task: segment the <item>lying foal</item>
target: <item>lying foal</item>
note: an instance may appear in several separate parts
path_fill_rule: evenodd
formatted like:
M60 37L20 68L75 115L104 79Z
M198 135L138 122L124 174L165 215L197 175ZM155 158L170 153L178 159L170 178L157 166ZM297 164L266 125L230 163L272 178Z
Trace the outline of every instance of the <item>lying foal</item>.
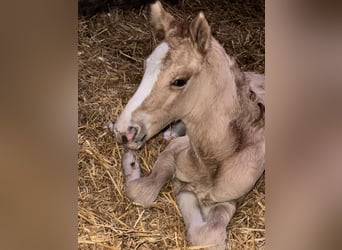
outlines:
M172 185L176 195L178 205L182 213L187 231L187 237L190 243L196 245L209 245L208 249L222 250L226 248L226 228L236 209L236 203L240 200L252 189L264 170L265 143L264 132L264 76L252 73L242 73L232 58L228 56L223 48L211 35L209 26L203 14L199 13L192 22L178 21L163 9L161 3L157 2L151 6L151 21L156 30L164 35L164 41L158 45L146 61L145 72L139 87L117 120L114 129L118 141L135 150L141 148L144 143L173 121L181 120L186 129L186 135L172 139L167 147L159 156L149 176L141 177L139 164L134 152L130 151L124 155L122 163L125 175L125 187L127 196L134 201L148 207L156 200L160 190L168 180L172 179Z

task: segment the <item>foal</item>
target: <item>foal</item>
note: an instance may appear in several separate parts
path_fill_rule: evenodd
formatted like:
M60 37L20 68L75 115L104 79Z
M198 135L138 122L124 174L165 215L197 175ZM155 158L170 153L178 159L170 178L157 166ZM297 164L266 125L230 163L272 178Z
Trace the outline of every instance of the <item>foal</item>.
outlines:
M187 231L187 237L190 243L196 245L210 245L207 249L223 250L226 246L226 228L236 209L236 203L240 200L252 189L264 170L265 143L264 132L264 77L253 73L242 73L232 59L225 52L223 48L211 35L209 26L202 12L190 23L178 21L163 9L161 3L157 2L151 6L151 21L155 29L164 35L164 40L155 49L146 61L145 72L139 87L117 120L114 129L117 140L131 149L139 149L149 139L172 122L180 120L185 124L187 134L172 140L156 161L151 174L141 178L139 165L132 150L123 156L123 169L126 177L125 184L126 193L130 199L145 206L153 204L160 190L167 181L171 179L179 208L182 213Z

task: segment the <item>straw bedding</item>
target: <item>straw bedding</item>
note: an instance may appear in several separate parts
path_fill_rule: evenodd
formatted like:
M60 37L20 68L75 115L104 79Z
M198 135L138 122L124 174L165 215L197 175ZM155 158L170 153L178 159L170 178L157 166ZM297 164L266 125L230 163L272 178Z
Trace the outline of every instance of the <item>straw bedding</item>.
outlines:
M151 52L158 42L151 29L146 8L141 7L136 9L114 9L88 17L79 17L78 46L79 70L79 102L78 142L79 152L78 169L79 173L78 188L78 249L137 249L141 250L154 249L197 249L187 245L182 217L175 202L175 198L169 182L162 190L154 206L147 209L134 204L126 198L124 191L121 158L124 148L117 144L111 132L103 126L110 121L114 121L136 89L143 74L143 61ZM199 10L203 10L212 28L212 32L225 48L228 54L234 56L243 71L264 72L264 2L260 0L231 1L205 0L188 1L184 0L175 5L164 5L166 9L178 18L193 18ZM239 208L227 229L228 239L227 243L228 249L265 249L265 184L263 176ZM143 148L139 155L143 174L148 175L158 155L167 144L159 134Z

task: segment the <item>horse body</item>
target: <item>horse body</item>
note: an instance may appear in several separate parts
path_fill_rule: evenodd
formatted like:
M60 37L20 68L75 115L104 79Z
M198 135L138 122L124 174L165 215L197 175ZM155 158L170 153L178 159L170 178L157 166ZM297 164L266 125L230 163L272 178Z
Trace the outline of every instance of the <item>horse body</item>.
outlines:
M241 73L234 61L225 52L223 48L210 34L210 28L202 12L190 23L179 23L156 2L151 8L152 23L156 29L164 32L165 38L163 43L159 45L148 59L144 77L140 86L115 124L115 132L118 140L133 149L138 149L150 138L172 121L181 120L185 124L187 135L173 139L159 156L149 176L141 177L138 163L132 150L123 156L123 166L126 178L126 194L133 200L146 206L152 205L162 187L172 177L178 205L182 213L187 230L188 241L196 245L209 245L209 249L225 249L226 228L236 209L236 203L250 191L264 170L265 141L264 136L264 77L253 73Z

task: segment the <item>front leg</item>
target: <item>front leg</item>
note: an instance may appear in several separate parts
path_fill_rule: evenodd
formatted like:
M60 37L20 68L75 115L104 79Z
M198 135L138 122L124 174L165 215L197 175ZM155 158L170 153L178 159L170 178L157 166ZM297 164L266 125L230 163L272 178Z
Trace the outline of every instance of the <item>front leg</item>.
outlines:
M176 160L178 154L189 147L189 140L187 136L179 137L172 140L165 149L158 157L149 176L145 177L140 177L140 169L138 161L134 151L129 151L124 154L122 161L123 168L126 179L125 184L125 190L128 197L135 202L141 204L146 207L153 205L161 189L166 183L170 179L174 176L175 172Z
M162 152L159 156L156 162L150 175L145 177L140 177L140 168L136 154L134 151L129 151L124 154L122 162L125 178L125 191L127 196L133 201L147 207L152 205L156 199L160 190L165 184L173 175L175 170L174 165L174 159L172 155L167 152L166 153Z

